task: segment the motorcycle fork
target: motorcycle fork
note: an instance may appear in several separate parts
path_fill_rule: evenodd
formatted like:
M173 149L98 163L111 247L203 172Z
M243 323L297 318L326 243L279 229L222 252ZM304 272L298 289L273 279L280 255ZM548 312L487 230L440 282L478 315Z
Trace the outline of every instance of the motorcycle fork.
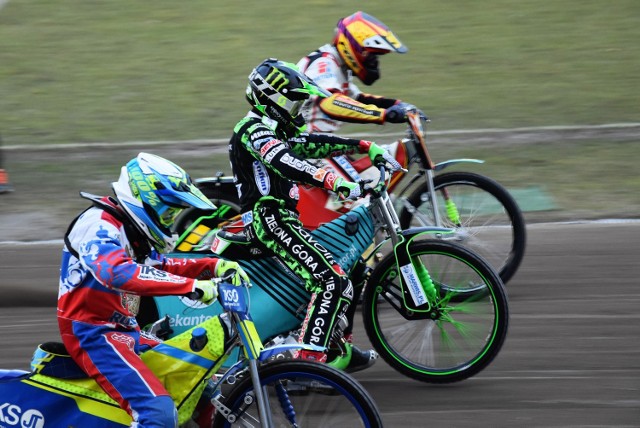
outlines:
M434 173L432 169L428 169L426 172L426 179L430 201L431 201L431 208L433 212L434 224L435 226L440 227L442 226L436 193L434 183Z
M437 309L437 291L429 273L419 257L410 254L409 249L412 238L408 239L401 239L394 249L397 264L400 274L401 290L405 309L412 313L428 313L433 314L436 307Z
M433 226L442 227L442 221L438 207L437 192L434 185L434 180L435 174L433 169L421 169L400 193L402 196L414 182L424 176L428 187L427 193L434 219ZM444 206L447 218L451 223L457 226L461 225L460 217L458 209L455 203L451 197L446 187L439 190L442 195L444 202ZM415 206L409 203L406 197L402 197L402 206L420 220L421 215ZM427 222L421 220L422 226L429 226Z

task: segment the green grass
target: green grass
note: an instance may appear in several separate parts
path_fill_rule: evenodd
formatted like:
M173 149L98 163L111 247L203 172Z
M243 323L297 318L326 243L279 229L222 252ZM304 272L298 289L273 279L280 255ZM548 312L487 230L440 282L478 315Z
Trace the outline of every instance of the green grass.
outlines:
M638 22L640 2L633 0L564 0L553 2L526 0L457 1L449 2L422 0L360 2L320 0L302 2L293 0L224 2L205 0L176 1L70 0L55 2L47 0L10 0L0 11L0 133L7 145L108 141L197 139L227 136L238 119L247 111L244 90L250 69L265 57L272 56L294 61L330 39L336 19L361 8L386 22L409 47L407 55L389 55L382 59L382 79L369 91L399 97L422 107L433 120L433 129L475 128L637 122L640 112L637 96L640 85L640 32ZM350 124L344 132L361 129Z

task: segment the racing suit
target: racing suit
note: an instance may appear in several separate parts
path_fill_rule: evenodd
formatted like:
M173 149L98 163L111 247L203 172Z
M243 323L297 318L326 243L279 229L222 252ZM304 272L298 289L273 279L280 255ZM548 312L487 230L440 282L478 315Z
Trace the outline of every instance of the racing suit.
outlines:
M302 111L311 132L335 133L344 122L381 124L385 122L385 109L400 102L400 100L372 95L364 93L353 83L352 73L340 56L336 48L328 43L317 50L302 58L297 65L301 71L314 81L317 85L333 94L329 98L321 98L313 95L304 105Z
M318 158L345 153L354 153L361 150L360 141L331 135L300 133L296 135L289 135L278 128L275 122L253 110L236 125L229 146L230 159L242 211L245 231L251 242L274 253L297 275L305 281L305 285L312 295L302 327L300 338L302 343L327 347L337 317L344 314L353 297L353 288L347 276L328 250L312 237L299 220L296 208L299 197L296 182L322 187L335 178L332 174L309 163L306 158Z
M313 80L317 85L331 93L331 97L323 98L316 96L310 97L303 106L302 111L310 132L336 133L344 122L381 124L385 122L386 109L402 101L398 99L388 98L363 93L353 81L352 73L333 45L326 44L301 59L297 65L303 73ZM346 339L351 340L356 306L352 305L347 314L348 325L344 332ZM371 166L369 159L363 159L359 166L364 169ZM311 162L319 168L328 161L324 160L315 160ZM359 299L363 287L356 287L354 299ZM360 178L375 178L364 175ZM347 161L353 161L352 157L347 157Z
M141 334L135 315L138 296L167 295L183 295L193 291L195 278L212 278L218 258L190 259L171 259L151 250L144 264L133 261L132 242L125 232L123 221L95 205L82 213L72 225L65 239L60 274L57 315L62 340L72 359L110 395L133 419L133 427L177 427L177 413L174 403L163 385L142 361L138 354L158 343L158 339ZM120 211L113 199L104 197L101 201Z

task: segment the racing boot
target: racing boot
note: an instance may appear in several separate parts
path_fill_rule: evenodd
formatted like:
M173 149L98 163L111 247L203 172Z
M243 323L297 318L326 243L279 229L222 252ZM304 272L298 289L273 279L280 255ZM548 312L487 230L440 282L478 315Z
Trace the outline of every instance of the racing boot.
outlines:
M352 338L352 334L346 334L336 347L334 341L334 347L329 349L329 360L327 364L346 372L351 373L363 370L373 365L378 357L378 353L372 349L364 351L351 343Z
M351 349L351 357L345 369L346 373L351 373L363 370L373 365L378 357L378 353L372 349L364 351L360 349L356 346L348 342L348 345Z

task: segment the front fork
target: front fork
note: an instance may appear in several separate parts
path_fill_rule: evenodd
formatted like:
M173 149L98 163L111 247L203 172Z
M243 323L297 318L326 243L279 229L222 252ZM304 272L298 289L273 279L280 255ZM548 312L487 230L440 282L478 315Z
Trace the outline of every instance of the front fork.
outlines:
M442 219L440 214L439 205L437 194L434 184L434 170L428 170L425 172L428 191L428 198L430 202L432 213L434 220L434 225L442 228ZM455 203L451 197L447 188L443 187L440 191L444 202L444 206L447 217L450 223L459 226L460 224L460 217L459 212ZM420 216L417 207L411 206L407 208L416 216ZM404 201L406 205L410 204L406 201Z
M435 189L434 182L434 171L430 169L426 171L426 178L428 190L429 197L431 202L431 207L433 211L434 225L440 227L442 224L440 216L440 212L438 208L438 202ZM446 194L445 204L447 200L450 200Z
M438 293L428 270L424 265L419 257L415 256L410 253L410 244L418 236L427 236L439 238L446 234L452 234L455 230L443 228L429 227L428 228L412 229L409 235L405 230L401 235L401 238L398 243L394 248L394 253L400 274L402 293L405 308L412 312L423 313L431 313L438 307Z
M442 226L441 220L438 208L438 201L436 197L436 192L434 186L434 181L435 173L439 172L450 166L460 163L470 163L483 164L484 160L463 158L464 159L455 159L449 160L435 164L433 168L420 170L403 189L399 194L400 196L411 187L411 185L423 175L426 176L428 191L428 198L430 199L433 211L434 225L438 227ZM446 188L442 188L441 192L444 200L447 217L450 222L457 226L461 225L459 213L457 208L454 202L451 198ZM415 206L411 205L404 196L402 199L404 207L420 221L420 214ZM427 226L426 222L421 222L423 226Z

